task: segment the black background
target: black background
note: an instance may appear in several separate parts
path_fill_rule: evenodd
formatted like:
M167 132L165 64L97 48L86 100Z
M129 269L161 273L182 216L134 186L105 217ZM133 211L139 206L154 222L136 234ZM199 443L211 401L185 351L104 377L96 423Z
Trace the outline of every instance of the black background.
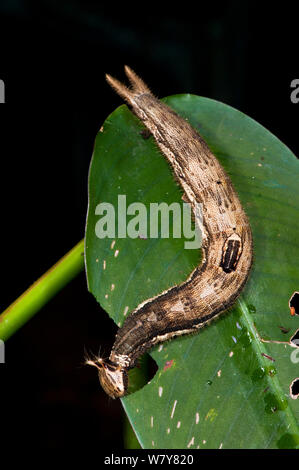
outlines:
M83 237L87 204L87 175L95 137L105 118L123 102L106 84L104 77L106 72L124 80L123 64L128 64L143 77L158 97L188 92L220 100L244 112L265 126L298 155L298 106L290 102L290 82L298 76L298 13L291 4L263 9L263 2L235 1L217 3L173 4L164 10L160 6L139 3L137 10L130 4L119 6L87 1L8 0L0 2L0 78L4 80L6 88L6 104L0 105L1 223L2 248L0 297L2 311L9 304ZM83 365L85 348L96 353L101 345L108 353L116 328L87 291L85 276L83 272L6 343L6 365L0 365L1 389L1 422L5 423L1 438L16 445L45 450L74 448L121 449L123 445L123 416L120 402L110 400L100 389L95 371Z

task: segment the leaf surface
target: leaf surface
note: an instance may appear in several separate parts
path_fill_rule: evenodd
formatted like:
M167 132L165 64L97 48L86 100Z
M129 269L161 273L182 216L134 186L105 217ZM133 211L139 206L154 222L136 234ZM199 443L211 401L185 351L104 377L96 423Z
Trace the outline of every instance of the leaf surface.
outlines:
M299 446L299 400L290 399L289 384L298 375L298 363L291 359L292 348L285 344L263 343L260 338L287 342L298 327L298 317L290 317L288 302L293 292L299 289L299 224L298 161L289 149L267 130L246 115L224 104L205 98L187 94L168 97L164 101L192 124L206 141L231 178L250 220L254 242L254 264L249 281L233 309L196 335L177 338L153 349L151 353L159 368L151 382L140 390L121 400L142 447L151 448L290 448ZM148 209L151 202L182 203L182 192L174 180L168 165L158 150L152 137L146 139L142 133L143 126L126 106L121 106L110 115L97 136L89 176L89 204L86 232L86 267L89 290L120 327L126 317L139 303L184 280L200 260L200 250L184 250L184 239L156 239L142 233L137 239L115 237L100 239L95 235L95 227L100 218L95 212L99 202L111 203L117 209L118 195L126 195L126 206L134 202L142 202ZM281 327L290 330L288 334L283 333Z

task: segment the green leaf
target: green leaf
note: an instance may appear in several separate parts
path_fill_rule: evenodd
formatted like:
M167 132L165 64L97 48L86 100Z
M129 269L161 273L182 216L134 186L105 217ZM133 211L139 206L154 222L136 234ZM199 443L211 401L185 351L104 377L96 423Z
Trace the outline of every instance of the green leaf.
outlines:
M293 292L299 289L299 247L298 236L299 222L298 161L288 148L268 131L249 117L226 105L206 98L188 95L176 95L164 100L195 127L206 141L232 179L251 222L254 240L254 265L250 279L234 308L215 322L195 335L178 338L155 348L151 353L159 368L151 382L140 390L125 397L122 402L140 443L145 448L285 448L299 447L299 401L289 397L289 384L298 375L298 364L291 360L292 349L288 345L262 342L260 338L286 342L298 327L298 317L290 317L288 302ZM94 213L99 202L108 202L117 207L117 194L127 195L127 205L136 201L143 202L148 208L149 202L181 202L181 191L174 181L169 167L157 149L152 137L146 139L141 135L142 125L124 105L109 116L97 136L89 175L89 205L86 234L86 265L89 289L118 325L123 323L125 316L142 301L185 279L200 259L199 250L184 250L184 239L119 238L99 239L95 234L95 226L100 217ZM281 326L290 330L288 334L282 333Z

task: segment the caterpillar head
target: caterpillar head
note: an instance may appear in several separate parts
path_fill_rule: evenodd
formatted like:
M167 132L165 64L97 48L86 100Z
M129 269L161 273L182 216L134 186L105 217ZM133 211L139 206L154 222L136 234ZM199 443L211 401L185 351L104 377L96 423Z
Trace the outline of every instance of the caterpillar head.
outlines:
M126 370L121 366L115 363L108 359L97 358L94 360L88 359L86 362L87 365L95 366L98 370L99 379L102 387L107 394L112 398L119 398L125 395L127 391L128 385L128 379Z

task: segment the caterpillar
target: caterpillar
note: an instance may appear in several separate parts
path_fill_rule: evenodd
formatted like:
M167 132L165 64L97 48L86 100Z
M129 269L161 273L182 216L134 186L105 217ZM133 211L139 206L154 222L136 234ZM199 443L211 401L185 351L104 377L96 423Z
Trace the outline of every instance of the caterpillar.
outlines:
M128 87L109 75L105 75L107 82L130 106L135 114L153 136L158 147L171 166L175 177L184 191L184 199L190 203L193 211L198 203L202 203L202 261L182 284L174 286L155 297L142 302L127 318L122 327L118 330L109 358L98 357L94 360L88 360L87 363L97 367L101 385L107 394L114 398L123 397L128 391L128 370L134 367L139 357L155 345L176 336L189 334L203 327L233 305L243 288L249 276L253 255L252 235L250 225L237 194L228 176L201 136L188 122L155 97L140 77L126 65L125 72L132 86Z

